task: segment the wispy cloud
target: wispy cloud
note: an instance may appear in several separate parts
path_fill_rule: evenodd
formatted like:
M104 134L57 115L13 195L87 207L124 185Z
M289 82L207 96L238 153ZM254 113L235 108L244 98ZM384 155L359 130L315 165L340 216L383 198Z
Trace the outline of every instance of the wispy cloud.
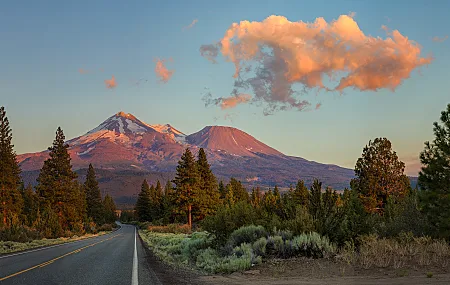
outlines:
M174 74L175 70L169 70L165 65L166 60L164 59L157 59L156 61L155 72L158 77L159 77L161 82L166 83L169 81L173 74Z
M301 111L306 110L312 104L300 97L313 88L320 90L341 92L348 87L361 91L376 91L380 89L394 90L405 80L409 78L413 70L432 62L433 58L421 56L421 46L398 31L383 27L387 34L385 39L364 34L354 19L354 13L342 15L336 20L327 23L323 18L318 18L313 22L292 22L282 16L270 16L261 22L242 21L232 24L218 44L200 46L200 54L213 63L219 54L235 65L235 84L231 95L253 93L252 102L262 102L265 107L264 114L270 114L279 110L295 109ZM324 86L324 77L329 77L335 86Z
M106 86L106 88L111 89L115 89L113 88L117 87L117 83L115 79L114 74L111 79L104 80L104 82Z
M204 95L202 99L205 104L206 107L213 105L216 106L220 106L222 110L233 108L237 106L238 104L247 103L252 99L252 96L248 94L237 94L233 96L225 97L213 98L212 94L209 90Z
M192 28L198 21L198 19L194 19L188 26L183 27L183 30L187 30Z
M436 36L431 39L435 42L437 42L441 43L448 39L448 35L444 36L446 37L440 37Z
M81 68L78 70L80 74L87 74L89 71Z

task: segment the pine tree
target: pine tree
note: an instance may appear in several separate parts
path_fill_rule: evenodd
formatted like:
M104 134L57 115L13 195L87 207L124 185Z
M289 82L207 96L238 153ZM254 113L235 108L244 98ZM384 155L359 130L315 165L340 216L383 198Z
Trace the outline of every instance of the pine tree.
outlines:
M155 210L155 215L154 219L158 219L162 218L163 214L163 197L164 195L163 190L161 184L159 180L157 180L157 183L155 189L155 201L153 202L153 206Z
M12 133L4 107L0 107L0 229L2 225L7 227L11 226L12 219L16 219L20 216L23 206L23 202L19 187L21 183L20 172L20 168L16 159L16 154L13 149L12 138Z
M207 160L206 154L203 148L199 148L197 163L197 168L199 175L199 207L196 213L199 219L203 219L205 216L214 214L219 206L220 200L220 193L218 189L217 179L212 172L209 164Z
M318 179L314 179L311 189L309 205L310 213L316 220L320 217L322 206L322 193L321 195L322 187L322 183Z
M299 180L297 183L294 191L292 197L297 205L299 205L308 206L309 198L309 193L308 189L305 185L303 180Z
M151 195L150 188L148 184L146 179L145 178L141 186L141 190L138 196L135 206L135 210L139 221L143 222L146 221L150 221L152 217L151 214L151 209L152 205L151 200Z
M116 206L112 197L107 194L104 199L103 203L105 211L105 222L108 223L113 223L117 220L116 211Z
M257 187L256 187L252 189L251 198L251 203L254 208L259 208L261 205L261 191L258 185Z
M229 185L233 188L233 192L234 196L237 200L238 201L242 201L249 202L249 197L248 193L246 189L242 184L241 182L232 177L230 180Z
M433 130L435 137L432 143L426 141L424 150L420 155L420 159L423 166L419 174L420 198L420 203L425 214L434 236L450 239L450 104L447 104L447 110L441 112L441 123L435 122Z
M31 184L30 184L25 188L23 189L22 194L23 199L24 203L23 212L24 219L24 224L31 227L38 217L39 203L37 195L34 192Z
M226 205L231 208L233 206L238 202L237 197L235 196L233 187L229 184L226 187L226 194L224 199L225 201L225 205Z
M40 208L48 210L49 218L54 216L49 211L49 209L57 215L60 226L63 231L68 230L76 230L82 221L85 210L85 204L82 189L76 180L77 176L75 172L72 171L71 160L68 150L68 145L64 143L65 138L62 129L58 128L56 133L56 137L52 146L48 148L50 158L45 161L38 178L38 184L36 188L40 201Z
M87 215L92 218L95 223L100 224L104 223L104 211L101 194L99 189L98 182L96 179L95 171L91 163L89 166L87 173L86 180L84 184L84 189L86 197L87 207Z
M405 197L410 189L409 181L404 172L405 164L398 159L396 152L392 150L391 142L385 138L377 138L372 142L370 140L368 146L364 147L362 157L358 159L355 168L355 174L356 178L351 180L351 188L358 193L367 211L372 213L373 212L383 213L388 198L392 197L397 199Z
M178 213L187 215L188 224L191 229L192 227L192 210L193 206L197 205L199 189L199 175L197 169L197 165L193 155L187 147L181 158L176 169L176 175L173 181L175 185L176 209Z
M227 193L227 191L224 184L222 180L221 180L218 187L218 190L220 194L220 199L223 200L224 200Z
M167 182L164 189L164 195L162 201L163 214L162 212L164 223L168 224L169 223L174 222L172 215L173 211L173 207L175 196L174 198L174 193L171 182L167 180Z

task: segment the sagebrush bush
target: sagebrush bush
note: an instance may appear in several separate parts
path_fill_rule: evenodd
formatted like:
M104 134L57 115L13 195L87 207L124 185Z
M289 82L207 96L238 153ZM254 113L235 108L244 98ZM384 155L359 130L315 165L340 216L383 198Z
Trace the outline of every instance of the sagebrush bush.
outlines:
M318 233L313 232L304 234L294 237L290 244L289 250L291 254L304 256L316 258L329 257L333 255L336 251L336 247L331 243L327 237L321 236Z
M42 238L42 237L41 233L37 230L26 226L18 226L14 225L12 226L4 229L0 229L0 241L7 241L22 242L22 243L26 242L30 242L34 240L38 240Z
M266 237L267 236L267 232L263 226L262 226L248 225L250 226L245 226L238 229L233 232L230 236L228 243L233 247L238 246L244 243L250 243L250 244L254 242L262 237Z
M261 238L254 242L252 246L253 250L256 255L264 257L266 254L267 239L265 237L261 237Z
M184 234L188 234L192 233L191 228L190 230L189 225L183 224L171 224L163 226L157 225L153 225L149 223L143 223L140 227L140 228L145 229L152 232L165 233Z

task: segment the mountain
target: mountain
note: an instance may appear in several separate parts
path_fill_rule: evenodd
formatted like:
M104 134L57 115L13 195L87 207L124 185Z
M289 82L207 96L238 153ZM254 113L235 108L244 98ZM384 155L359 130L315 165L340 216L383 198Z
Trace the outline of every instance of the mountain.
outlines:
M190 148L195 155L199 148L204 148L213 171L219 179L237 178L247 185L272 186L288 187L299 179L304 179L307 184L312 183L313 178L318 178L325 184L340 190L348 186L350 180L354 175L352 170L333 165L323 164L297 157L288 156L265 144L248 134L236 128L220 126L208 126L195 133L187 135L168 124L162 125L151 125L141 121L131 114L119 112L106 120L97 127L83 135L67 141L74 169L79 173L82 181L85 170L91 162L97 170L101 189L108 192L117 199L125 199L134 195L139 191L140 184L145 177L151 183L155 183L157 178L164 182L173 178L177 163L185 148ZM48 155L48 150L43 152L18 155L18 160L23 171L24 181L34 183L39 171Z

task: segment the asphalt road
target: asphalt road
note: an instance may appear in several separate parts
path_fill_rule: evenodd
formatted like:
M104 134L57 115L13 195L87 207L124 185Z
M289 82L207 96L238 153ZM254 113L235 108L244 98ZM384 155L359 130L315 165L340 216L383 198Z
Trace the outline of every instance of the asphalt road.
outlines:
M129 284L133 285L144 284L162 284L147 263L145 251L138 237L134 227L129 225L123 225L120 229L112 233L98 237L43 249L4 256L0 256L0 284L14 284L18 285L37 284L53 285L58 284L105 284L109 285L120 284Z

